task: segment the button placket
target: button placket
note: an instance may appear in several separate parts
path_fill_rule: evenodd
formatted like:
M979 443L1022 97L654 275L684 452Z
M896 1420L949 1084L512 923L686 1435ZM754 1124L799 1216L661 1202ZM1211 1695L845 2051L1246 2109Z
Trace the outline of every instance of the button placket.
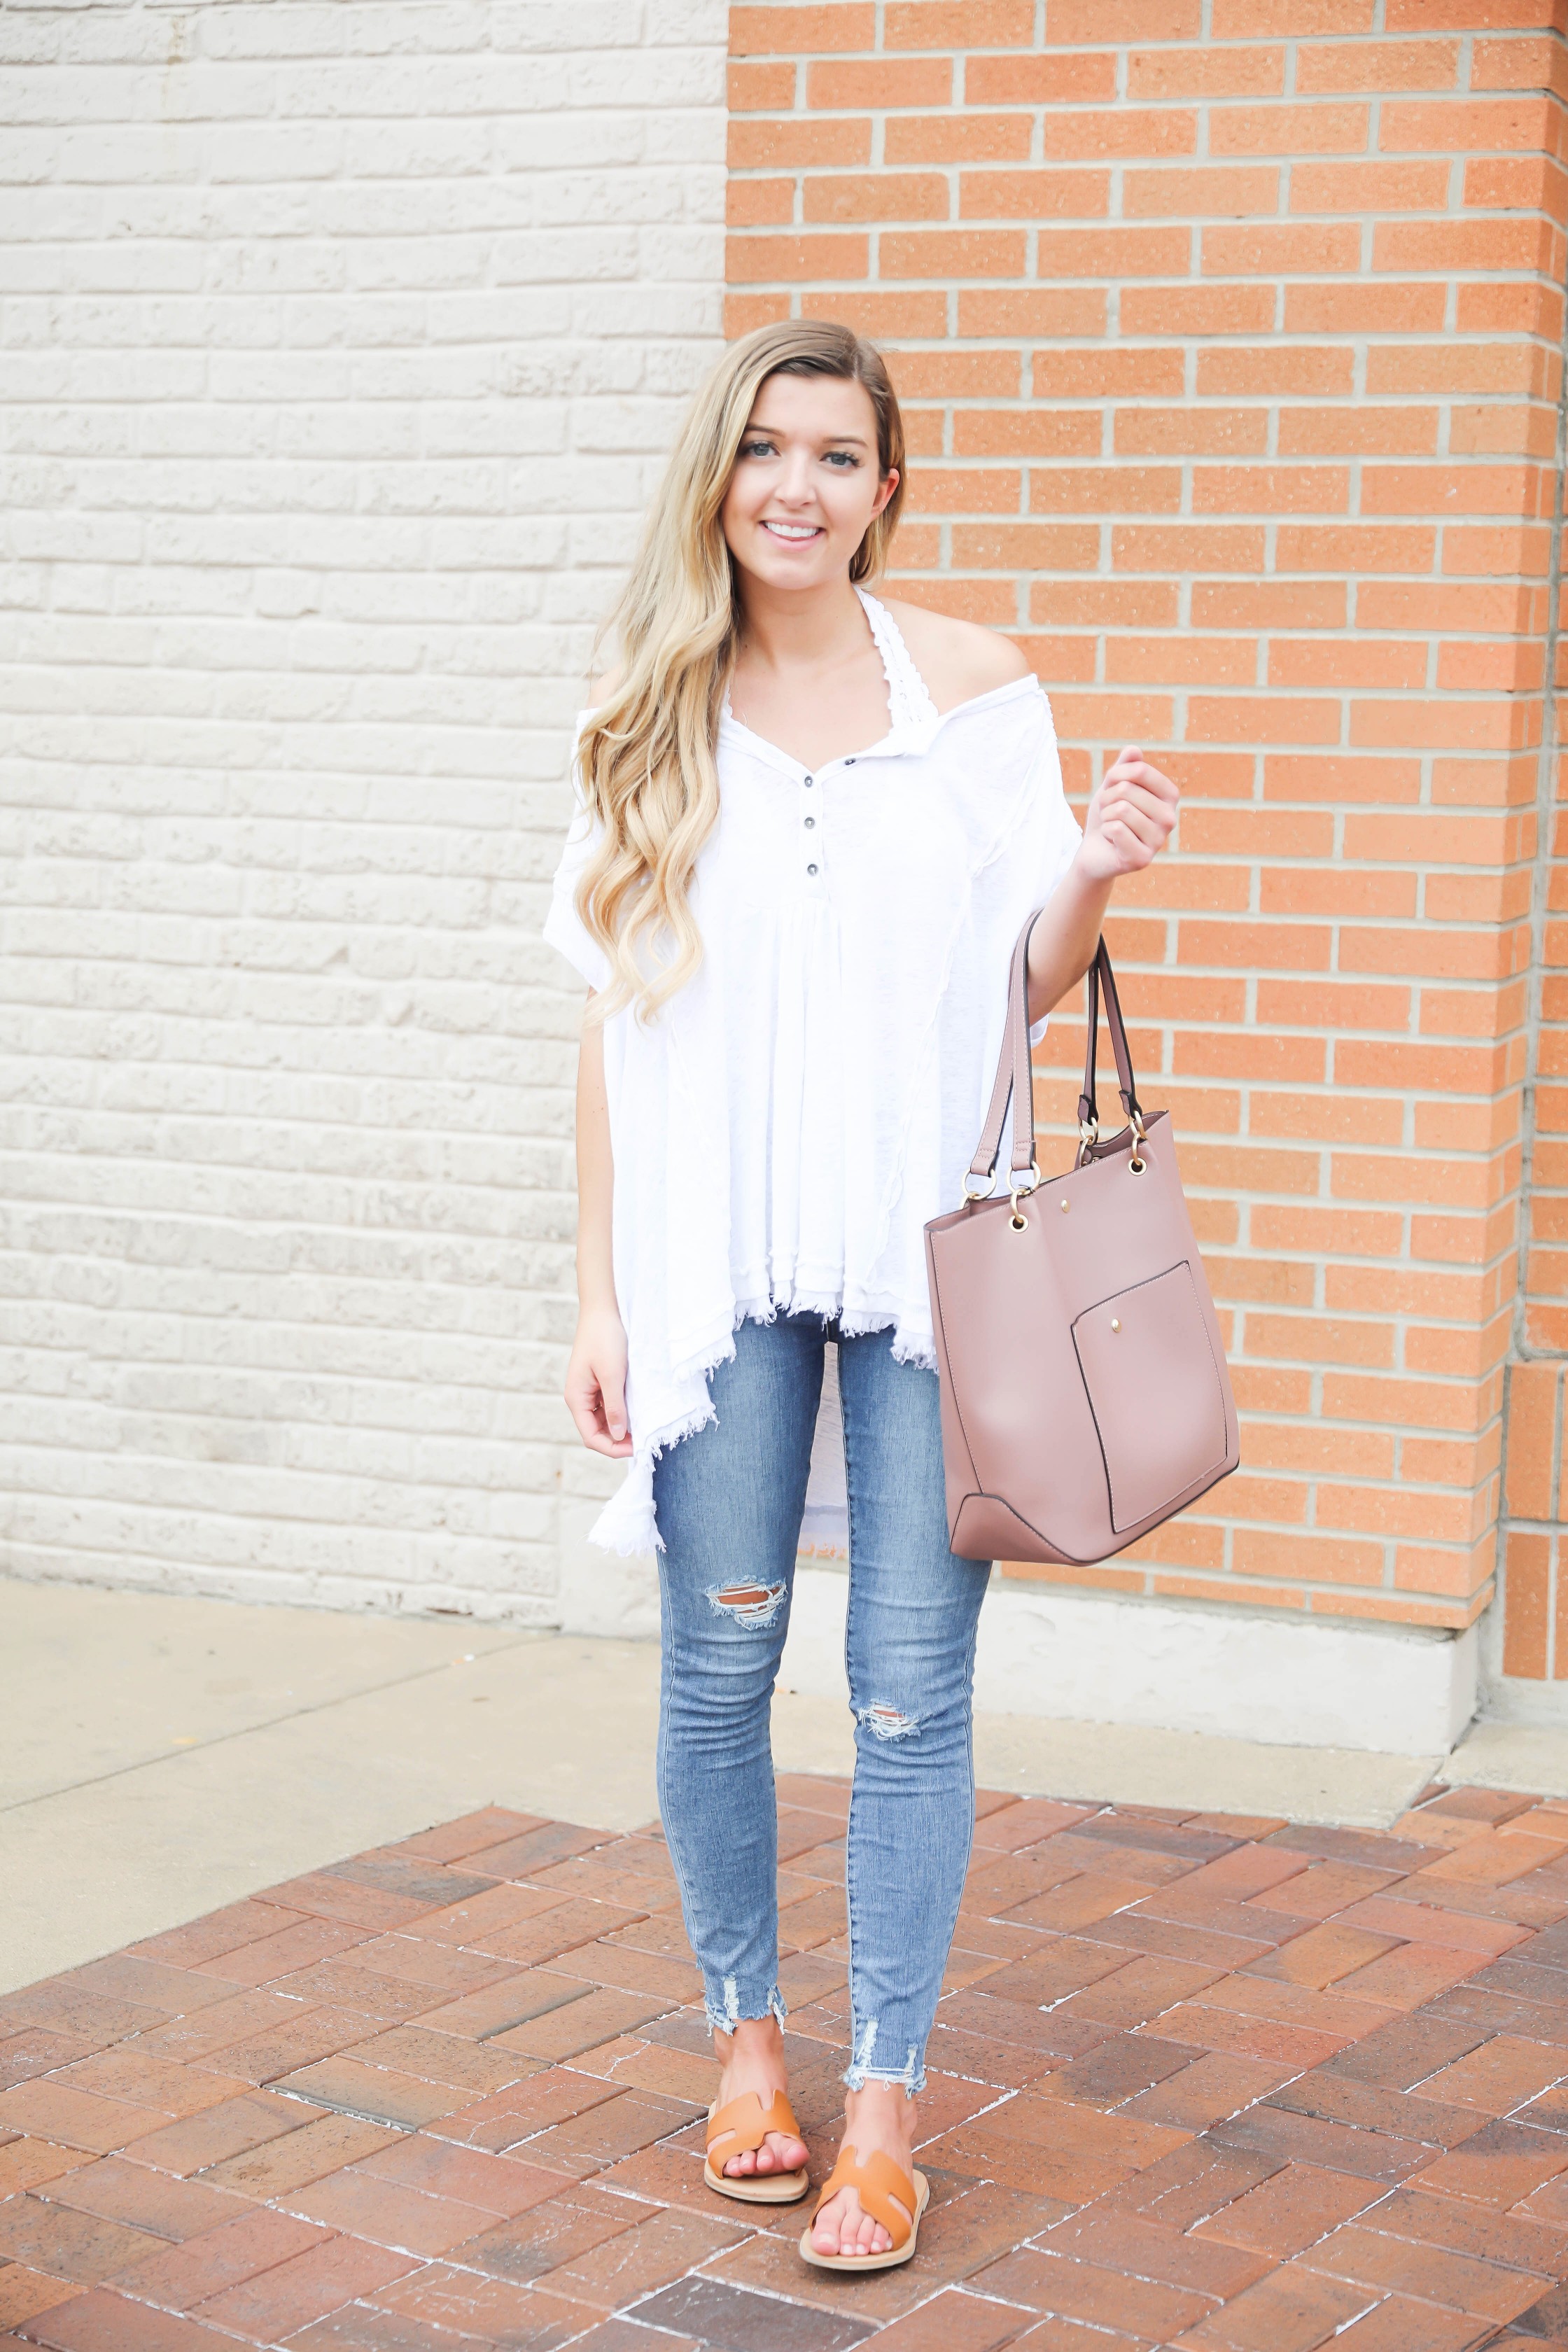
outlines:
M819 893L823 887L821 870L822 858L817 821L819 789L816 776L810 773L803 775L801 790L802 830L805 855L804 860L806 880Z

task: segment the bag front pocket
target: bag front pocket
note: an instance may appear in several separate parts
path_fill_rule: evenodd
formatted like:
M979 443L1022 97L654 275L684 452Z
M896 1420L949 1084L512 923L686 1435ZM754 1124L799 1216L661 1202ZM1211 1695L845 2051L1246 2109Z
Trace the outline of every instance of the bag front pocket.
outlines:
M1184 1260L1161 1274L1113 1295L1079 1315L1071 1328L1079 1364L1100 1439L1110 1495L1111 1526L1118 1534L1169 1509L1178 1497L1218 1471L1227 1456L1225 1392L1190 1265Z

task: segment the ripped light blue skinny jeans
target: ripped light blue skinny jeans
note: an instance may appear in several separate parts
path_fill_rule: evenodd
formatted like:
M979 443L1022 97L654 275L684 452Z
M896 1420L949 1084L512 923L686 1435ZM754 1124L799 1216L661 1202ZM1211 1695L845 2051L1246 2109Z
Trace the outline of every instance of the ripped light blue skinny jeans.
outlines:
M847 1847L852 2035L849 2088L875 2080L921 2088L924 2053L957 1917L973 1836L972 1686L978 1615L989 1570L948 1549L936 1374L893 1360L889 1331L844 1339L820 1315L800 1314L738 1328L735 1355L711 1379L716 1421L665 1453L655 1467L664 1642L658 1773L664 1825L712 2029L784 2011L777 1979L777 1821L770 1738L770 1704L786 1634L826 1346L837 1342L845 1434L851 1560L846 1653L857 1752Z

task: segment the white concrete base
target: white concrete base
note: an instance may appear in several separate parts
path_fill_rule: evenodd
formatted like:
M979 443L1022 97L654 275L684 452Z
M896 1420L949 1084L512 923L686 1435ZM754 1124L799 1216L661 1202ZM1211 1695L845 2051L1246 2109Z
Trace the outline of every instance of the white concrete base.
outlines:
M590 1543L587 1534L605 1505L601 1494L582 1496L566 1493L561 1499L558 1603L560 1630L566 1633L641 1640L658 1638L661 1627L658 1572L651 1559L624 1559Z
M1562 1734L1568 1730L1568 1682L1487 1675L1483 1665L1480 1692L1480 1711L1488 1722Z
M975 1688L976 1707L991 1714L1163 1728L1256 1742L1403 1755L1445 1754L1463 1733L1476 1708L1476 1636L1272 1614L1244 1614L1218 1605L1154 1603L997 1580L994 1580L982 1615ZM843 1642L847 1579L841 1571L803 1565L798 1570L783 1679L795 1690L824 1697L844 1694Z

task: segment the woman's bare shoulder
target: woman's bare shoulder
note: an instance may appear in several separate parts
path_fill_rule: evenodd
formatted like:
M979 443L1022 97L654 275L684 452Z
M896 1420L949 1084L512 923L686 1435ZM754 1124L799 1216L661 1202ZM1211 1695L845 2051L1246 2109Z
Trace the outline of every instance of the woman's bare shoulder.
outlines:
M1032 674L1029 663L1016 642L997 631L900 600L881 599L899 627L940 713Z

